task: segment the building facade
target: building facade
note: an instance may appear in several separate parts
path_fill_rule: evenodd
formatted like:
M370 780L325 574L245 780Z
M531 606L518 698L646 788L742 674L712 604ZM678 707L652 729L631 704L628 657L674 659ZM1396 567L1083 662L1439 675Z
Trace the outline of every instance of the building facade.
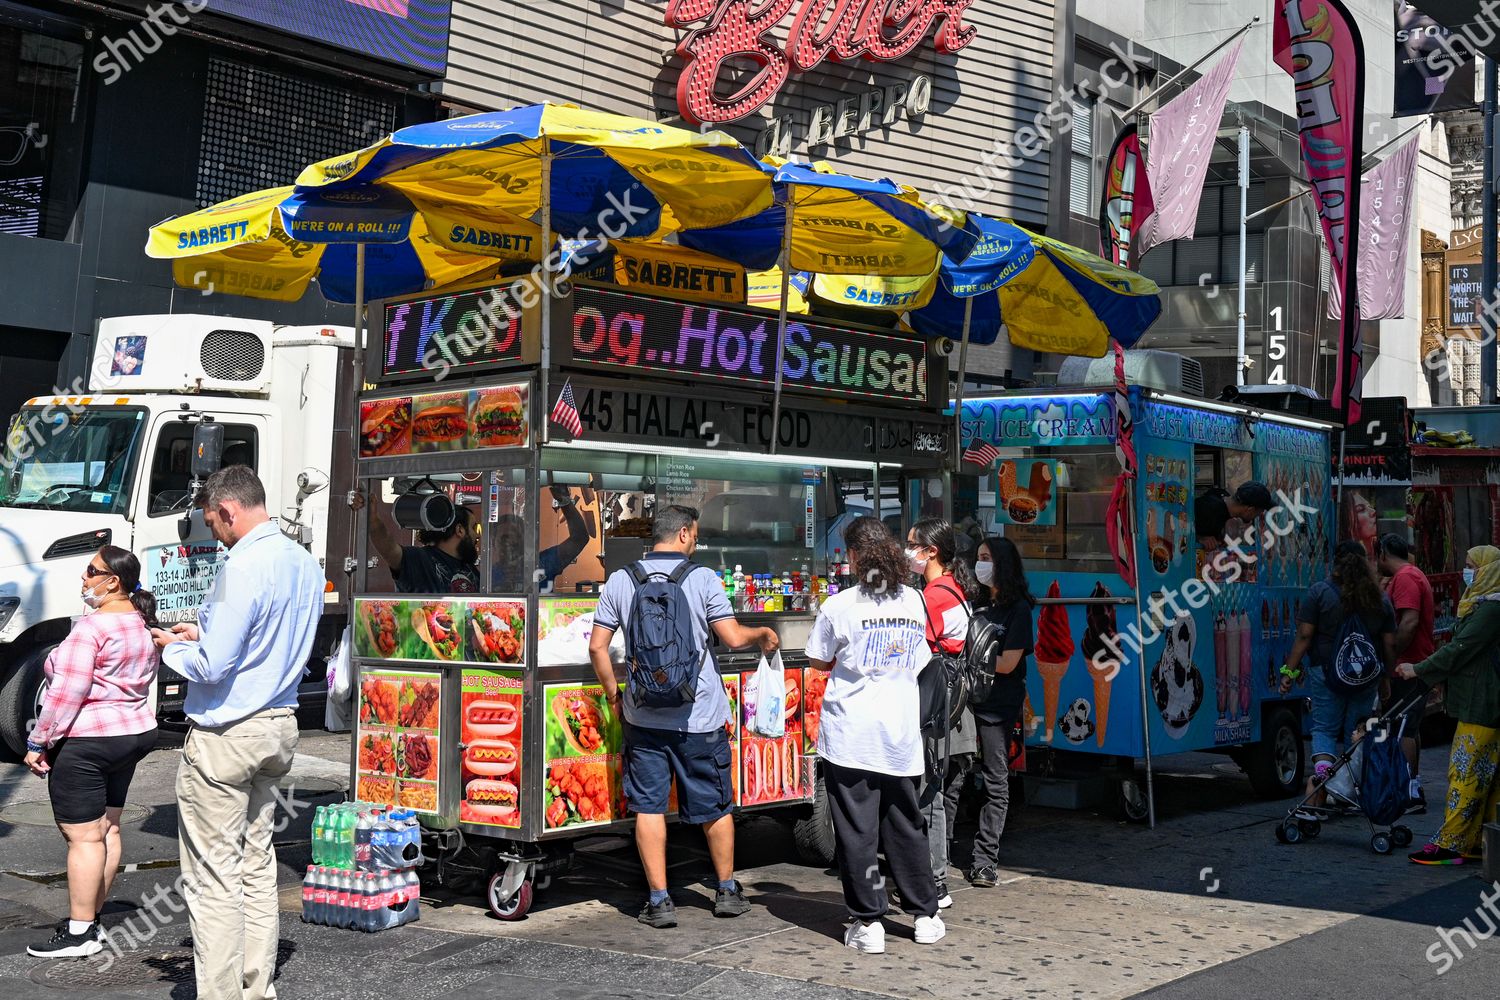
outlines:
M0 301L0 418L16 411L20 402L84 373L98 317L142 313L193 312L307 323L352 321L350 309L328 306L314 290L299 303L283 304L176 289L169 264L143 255L149 225L247 191L289 183L307 162L363 145L398 126L437 117L436 103L427 92L446 67L447 3L411 0L402 19L344 0L299 0L283 4L249 0L198 0L175 8L127 0L114 4L0 0Z

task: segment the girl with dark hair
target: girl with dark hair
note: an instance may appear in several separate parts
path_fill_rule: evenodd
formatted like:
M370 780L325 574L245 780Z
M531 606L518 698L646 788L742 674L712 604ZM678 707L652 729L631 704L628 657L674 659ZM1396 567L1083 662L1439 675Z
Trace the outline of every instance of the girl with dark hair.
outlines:
M865 954L885 952L883 917L890 905L878 859L882 847L906 907L916 914L915 941L932 945L944 936L918 797L918 781L925 768L919 722L918 675L932 657L924 636L926 611L920 594L902 582L909 576L907 555L878 519L863 515L844 533L856 584L825 600L805 648L812 667L831 671L824 697L819 742L822 772L833 816L845 900L851 919L844 937L845 945Z
M93 955L102 949L103 933L97 920L121 861L120 819L135 767L156 744L156 722L148 700L160 660L147 626L155 624L156 602L152 594L140 588L140 561L125 549L107 545L97 551L82 573L81 599L89 610L48 658L44 669L49 683L39 717L29 737L25 764L37 775L46 778L54 816L68 844L69 919L61 921L50 941L27 949L36 957L69 957Z
M1312 699L1312 750L1315 772L1309 779L1308 792L1318 789L1308 806L1320 810L1326 800L1326 791L1320 787L1327 778L1341 742L1350 741L1357 727L1375 712L1380 684L1372 683L1352 693L1329 682L1325 674L1331 668L1347 621L1356 615L1384 661L1387 673L1394 670L1396 620L1391 602L1380 590L1364 543L1348 539L1337 546L1329 579L1312 584L1298 611L1298 632L1282 670L1281 693L1288 693L1294 680L1300 676L1302 658L1311 651L1315 669L1310 684ZM1319 813L1307 813L1302 818L1323 819Z
M987 694L973 703L985 796L979 812L979 828L973 846L973 859L967 878L975 887L992 888L998 883L999 844L1008 814L1009 794L1008 738L1018 719L1026 697L1027 658L1033 653L1033 612L1036 603L1029 590L1021 556L1014 542L1002 537L988 537L979 545L975 566L976 578L988 593L976 613L994 628L995 678Z
M934 654L962 655L972 613L968 601L981 593L968 561L957 554L956 533L949 521L936 517L925 517L914 523L908 533L906 552L911 570L920 577L927 618L926 639ZM946 883L952 827L949 817L956 819L959 794L977 748L973 716L967 707L954 729L926 742L930 765L921 794L921 802L927 822L930 856L941 909L953 905Z

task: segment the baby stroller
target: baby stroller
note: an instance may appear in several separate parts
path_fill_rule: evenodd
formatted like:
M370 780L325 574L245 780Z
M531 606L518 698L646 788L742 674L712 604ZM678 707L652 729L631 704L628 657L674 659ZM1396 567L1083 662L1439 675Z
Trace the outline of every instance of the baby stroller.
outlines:
M1410 772L1401 748L1407 714L1424 695L1424 691L1394 704L1381 715L1367 722L1359 739L1352 742L1334 762L1321 783L1292 808L1274 830L1278 841L1288 845L1316 838L1321 833L1322 821L1354 809L1365 818L1371 831L1370 846L1377 854L1389 854L1393 848L1406 848L1414 839L1410 828L1396 823L1407 809ZM1328 792L1330 801L1350 808L1311 807L1307 804L1320 788Z

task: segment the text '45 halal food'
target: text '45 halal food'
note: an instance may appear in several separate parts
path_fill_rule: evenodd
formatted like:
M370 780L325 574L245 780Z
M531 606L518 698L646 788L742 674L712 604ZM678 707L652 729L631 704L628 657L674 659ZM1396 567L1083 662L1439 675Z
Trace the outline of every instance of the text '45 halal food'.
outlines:
M407 454L411 451L412 403L410 397L366 402L361 405L360 446L360 458Z
M465 801L468 808L474 814L477 821L503 826L519 826L519 792L516 784L507 780L494 780L479 778L470 781L465 787Z

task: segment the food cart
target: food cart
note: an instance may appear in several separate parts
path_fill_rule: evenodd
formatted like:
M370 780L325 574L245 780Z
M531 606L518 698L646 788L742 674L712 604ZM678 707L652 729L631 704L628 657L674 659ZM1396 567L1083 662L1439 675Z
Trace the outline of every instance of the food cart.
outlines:
M1298 787L1304 775L1300 717L1307 681L1285 698L1278 693L1278 671L1293 641L1297 605L1307 586L1324 576L1333 541L1329 427L1322 422L1130 386L1127 396L1132 418L1136 474L1112 510L1111 497L1124 471L1116 450L1116 394L1108 389L1059 389L1050 395L1009 394L964 401L961 417L961 444L990 443L999 457L982 467L976 488L955 486L956 506L969 494L982 530L1012 539L1022 553L1032 593L1040 600L1025 722L1030 798L1062 805L1099 804L1085 789L1113 788L1131 819L1153 818L1152 759L1184 751L1223 750L1233 754L1260 793L1278 797ZM1299 502L1268 514L1240 554L1211 552L1196 536L1193 499L1206 486L1233 487L1251 479ZM1121 572L1121 545L1133 559L1137 586L1129 586ZM1147 787L1140 789L1133 762L1145 758ZM1109 534L1116 524L1123 541L1112 550Z
M352 787L358 800L419 811L441 876L484 877L491 911L507 920L524 916L538 887L567 865L574 839L619 830L628 822L621 790L621 731L589 664L587 646L598 592L607 576L648 551L650 517L658 505L685 503L702 511L696 561L722 574L742 622L772 625L781 636L787 700L785 736L769 738L753 730L757 652L718 651L718 664L733 710L734 796L740 809L785 809L804 845L831 854L826 817L813 817L817 736L824 676L808 668L803 649L821 597L843 572L843 528L858 515L877 514L902 531L909 516L940 508L944 495L946 365L943 353L916 336L804 318L789 323L779 419L772 426L776 313L644 294L580 280L552 304L551 330L542 331L539 310L497 310L493 287L471 287L379 302L361 402L359 476L367 492L391 498L437 492L478 503L480 593L396 594L361 530L356 584L354 657L359 691ZM388 516L389 506L373 503L364 516Z

